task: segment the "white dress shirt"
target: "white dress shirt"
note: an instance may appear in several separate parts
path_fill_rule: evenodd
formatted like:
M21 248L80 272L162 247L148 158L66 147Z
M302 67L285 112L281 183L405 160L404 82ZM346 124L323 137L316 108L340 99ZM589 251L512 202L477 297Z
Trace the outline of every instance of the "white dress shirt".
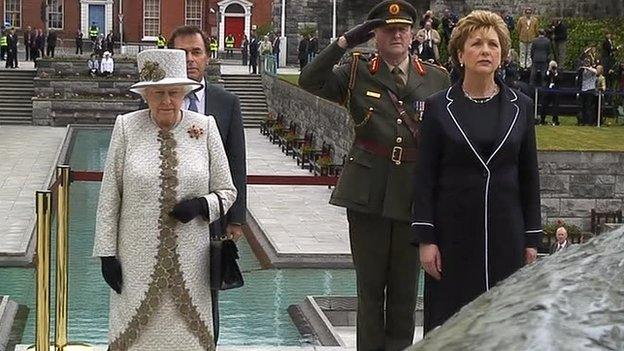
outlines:
M194 92L195 95L197 99L196 103L197 105L198 110L197 112L201 114L205 114L205 87L206 83L204 78L203 77L201 83L202 87L201 89ZM189 110L190 100L187 96L184 100L184 109Z

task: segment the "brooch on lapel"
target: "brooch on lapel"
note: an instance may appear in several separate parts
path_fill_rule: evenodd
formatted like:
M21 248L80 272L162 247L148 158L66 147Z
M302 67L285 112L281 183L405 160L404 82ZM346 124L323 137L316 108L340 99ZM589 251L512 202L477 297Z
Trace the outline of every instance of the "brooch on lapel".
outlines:
M199 139L204 133L204 129L196 126L194 125L192 125L187 131L187 132L191 138Z

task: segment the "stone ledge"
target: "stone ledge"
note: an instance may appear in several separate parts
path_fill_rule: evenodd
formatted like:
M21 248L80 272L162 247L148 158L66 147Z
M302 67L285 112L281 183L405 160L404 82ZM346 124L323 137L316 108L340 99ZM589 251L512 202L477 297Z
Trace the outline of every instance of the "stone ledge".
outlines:
M265 268L323 268L327 269L338 268L353 268L353 262L350 254L287 254L279 253L271 243L261 226L248 209L247 214L247 226L249 230L248 237L252 249L260 261L261 265Z
M8 296L0 296L0 350L5 350L9 341L9 339L14 320L18 309L18 304L10 300Z

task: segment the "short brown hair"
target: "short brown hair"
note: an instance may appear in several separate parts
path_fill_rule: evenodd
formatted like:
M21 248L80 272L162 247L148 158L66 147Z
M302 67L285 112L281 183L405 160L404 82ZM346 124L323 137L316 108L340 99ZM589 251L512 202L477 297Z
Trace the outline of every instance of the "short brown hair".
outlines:
M452 33L448 48L453 64L463 75L463 70L460 66L458 54L463 48L470 34L478 30L490 28L494 29L498 36L501 47L501 62L507 57L511 46L511 41L509 31L504 21L501 16L493 12L481 10L475 10L465 17L459 20Z
M203 41L206 53L209 53L209 42L199 27L195 26L180 26L175 29L172 34L168 42L168 48L173 49L175 48L175 39L179 36L191 36L196 34L200 35Z

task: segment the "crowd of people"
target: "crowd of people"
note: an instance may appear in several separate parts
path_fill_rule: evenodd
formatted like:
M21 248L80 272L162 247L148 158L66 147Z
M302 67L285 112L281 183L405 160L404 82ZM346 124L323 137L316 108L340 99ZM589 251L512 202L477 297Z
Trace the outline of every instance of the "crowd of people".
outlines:
M578 91L577 99L582 111L578 118L578 125L597 125L597 107L598 95L610 91L624 91L624 62L617 62L616 55L621 46L614 42L612 33L605 31L604 38L588 44L579 57L571 62L567 57L568 28L563 18L554 18L547 26L540 26L540 20L528 6L517 20L504 10L499 13L510 33L518 35L518 47L512 48L497 73L507 84L533 97L534 89L539 89L541 104L540 118L536 122L546 124L546 114L552 115L552 125L559 125L559 105L562 93L561 88L573 88ZM420 20L420 28L416 29L410 51L422 59L445 67L451 74L452 82L460 78L450 59L443 63L440 54L440 48L448 46L449 40L460 17L445 8L441 20L437 19L431 10L427 11ZM567 85L561 78L562 71L575 72L574 86Z

